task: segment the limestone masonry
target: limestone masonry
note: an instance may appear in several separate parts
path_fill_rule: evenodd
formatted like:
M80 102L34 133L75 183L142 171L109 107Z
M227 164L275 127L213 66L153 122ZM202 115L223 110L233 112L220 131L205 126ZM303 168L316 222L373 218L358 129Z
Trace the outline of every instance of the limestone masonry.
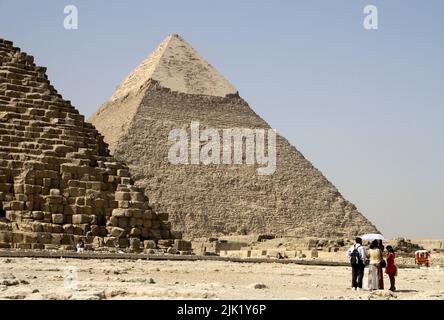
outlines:
M256 114L238 94L236 89L230 84L189 45L179 35L171 35L121 83L112 97L90 119L105 139L116 158L127 163L137 185L143 187L160 209L168 212L174 229L181 230L188 236L205 236L229 234L272 233L279 235L327 237L348 237L367 232L377 232L376 228L350 202L346 201L332 184L283 137L277 136L277 170L273 175L259 176L256 171L258 165L171 165L168 160L168 151L172 143L167 140L171 129L188 129L192 121L198 121L203 128L254 128L270 129L269 125Z
M172 239L167 213L157 213L148 205L148 199L140 188L134 186L127 166L111 156L102 137L91 123L85 122L83 116L51 86L45 73L46 69L35 65L32 57L22 52L9 41L0 39L0 247L12 248L39 249L75 245L81 238L92 247L117 247L137 250L141 248L141 240Z

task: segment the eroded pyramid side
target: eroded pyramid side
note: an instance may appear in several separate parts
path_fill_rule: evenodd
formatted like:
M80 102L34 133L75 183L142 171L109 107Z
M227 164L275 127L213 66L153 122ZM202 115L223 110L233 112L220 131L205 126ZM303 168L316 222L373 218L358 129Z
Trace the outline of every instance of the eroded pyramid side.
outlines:
M0 38L0 246L5 247L28 248L44 248L49 246L72 245L82 239L92 246L131 247L138 250L141 240L171 238L170 225L165 214L155 212L149 205L143 189L134 186L127 165L111 156L101 134L69 103L61 97L50 83L46 75L46 68L35 66L33 57L22 52L9 41Z

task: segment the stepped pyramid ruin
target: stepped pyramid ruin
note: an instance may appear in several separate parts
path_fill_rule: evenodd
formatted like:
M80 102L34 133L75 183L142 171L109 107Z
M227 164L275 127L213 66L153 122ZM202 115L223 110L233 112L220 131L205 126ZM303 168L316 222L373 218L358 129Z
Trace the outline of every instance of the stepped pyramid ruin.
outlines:
M81 239L86 241L87 246L97 247L101 246L140 249L142 240L172 239L167 214L154 212L148 204L148 199L140 188L134 186L127 166L110 155L107 145L92 124L84 121L84 117L50 85L46 75L46 68L35 66L33 57L22 52L9 41L0 39L0 247L7 248L41 249L75 245Z
M270 129L269 125L256 114L238 94L237 90L178 35L171 35L122 82L109 100L89 119L104 137L116 158L127 163L137 185L143 187L160 209L168 212L174 228L183 231L187 237L233 234L270 233L279 235L328 237L349 237L378 230L350 202L346 201L332 184L283 137L277 136L277 169L273 175L257 175L257 165L172 165L167 158L172 143L168 139L170 130L180 128L189 129L191 121L198 121L202 128L215 128L219 130L226 128L259 128Z

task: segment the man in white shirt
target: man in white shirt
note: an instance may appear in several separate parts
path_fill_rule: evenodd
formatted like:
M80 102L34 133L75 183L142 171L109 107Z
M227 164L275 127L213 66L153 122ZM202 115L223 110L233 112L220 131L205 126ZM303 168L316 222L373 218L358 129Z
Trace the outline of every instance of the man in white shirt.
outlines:
M352 269L352 290L361 290L362 288L363 279L366 259L365 249L362 245L362 239L358 237L355 240L355 244L348 249L347 254L347 258L349 259Z

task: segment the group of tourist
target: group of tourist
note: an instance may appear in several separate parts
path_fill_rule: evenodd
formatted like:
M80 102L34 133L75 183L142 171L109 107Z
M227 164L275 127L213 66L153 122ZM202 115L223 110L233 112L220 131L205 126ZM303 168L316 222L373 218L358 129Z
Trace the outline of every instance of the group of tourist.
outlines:
M354 246L351 246L347 252L347 256L350 262L352 269L352 290L362 290L362 286L364 275L364 270L368 260L369 271L368 274L368 289L373 290L384 289L384 272L387 274L390 280L390 286L389 290L394 291L396 290L395 283L395 277L397 274L397 268L395 264L395 254L392 246L387 246L385 249L382 240L374 240L370 242L368 250L362 245L362 239L357 237Z

